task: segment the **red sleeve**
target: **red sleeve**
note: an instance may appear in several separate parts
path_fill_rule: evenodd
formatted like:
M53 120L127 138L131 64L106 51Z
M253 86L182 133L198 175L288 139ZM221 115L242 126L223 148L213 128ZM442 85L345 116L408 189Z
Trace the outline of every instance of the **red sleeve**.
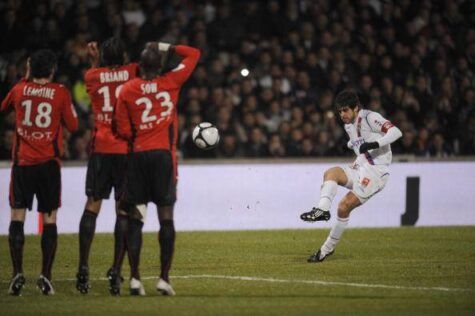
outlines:
M139 73L139 64L137 63L131 63L129 64L130 68L130 72L131 76L132 74L134 75L130 77L133 78L138 77Z
M181 45L177 45L175 48L175 53L180 56L184 58L178 66L174 69L166 74L165 76L170 79L178 85L182 85L190 76L195 68L198 62L201 55L200 50L189 46Z
M70 132L75 132L78 128L78 120L77 115L72 102L70 93L65 89L64 90L64 95L65 95L64 99L62 115L62 120L65 126Z
M132 129L130 121L126 101L125 103L124 96L126 93L123 88L119 96L115 109L113 113L113 125L115 125L115 131L119 137L123 138L127 140L132 139Z
M84 75L84 79L86 86L86 91L90 96L93 91L93 71L96 69L94 68L89 68Z
M5 113L7 113L13 110L13 98L14 92L13 94L14 89L12 89L7 95L3 101L2 101L0 109L0 112Z

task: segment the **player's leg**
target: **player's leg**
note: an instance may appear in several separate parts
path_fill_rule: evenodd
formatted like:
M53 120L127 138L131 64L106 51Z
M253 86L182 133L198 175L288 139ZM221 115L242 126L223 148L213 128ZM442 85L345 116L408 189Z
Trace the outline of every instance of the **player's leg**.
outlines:
M51 283L52 275L52 268L55 257L57 246L58 237L57 228L56 222L57 210L52 210L51 212L40 214L40 216L43 216L43 231L41 239L42 259L42 265L41 274L38 280L37 284L43 294L47 295L51 295L55 293Z
M142 245L142 231L147 210L146 204L140 204L138 205L133 205L129 206L127 211L129 216L128 225L128 231L127 235L128 239L127 247L131 271L130 272L131 279L130 282L130 295L146 295L140 279L139 267L140 263L140 256Z
M120 274L123 260L127 249L127 243L128 219L127 214L124 209L124 205L120 200L124 187L126 164L126 155L118 154L113 156L113 168L114 172L112 174L113 184L116 203L116 221L114 231L114 254L113 263L110 269L108 270L107 275L109 282L109 290L112 295L120 295L120 287L123 280Z
M96 200L92 197L88 197L85 207L84 211L81 218L79 228L79 250L80 254L79 259L79 271L83 268L87 270L88 268L88 261L90 250L91 245L94 237L96 225L96 220L101 208L102 203L102 199Z
M124 257L127 251L127 247L126 240L128 228L128 218L127 214L123 211L119 202L116 202L116 216L117 214L116 221L114 231L114 239L115 243L114 248L114 254L113 263L111 268L120 273Z
M164 295L175 295L175 292L169 283L169 273L171 266L174 252L175 238L175 230L173 216L174 205L170 206L163 206L158 208L158 214L160 225L160 230L158 236L160 247L160 259L161 267L160 278L157 284L157 290L161 292Z
M121 270L122 264L127 248L128 219L127 213L125 212L123 204L119 200L116 203L116 212L117 216L114 231L114 259L113 263L111 267L107 272L107 276L109 283L109 290L110 294L115 296L120 294L121 285L124 279L121 275Z
M80 222L79 229L79 260L78 271L76 275L77 280L76 285L77 290L84 294L88 293L90 288L89 281L89 263L88 261L92 242L94 237L96 225L96 220L102 204L102 199L96 200L92 197L88 197Z
M101 209L103 199L109 197L112 187L111 175L112 171L109 155L93 153L88 162L86 180L86 191L87 199L79 226L79 258L78 271L76 275L77 280L76 285L77 290L84 294L88 293L90 288L89 281L89 256L91 247L95 233L97 217Z
M320 249L313 255L307 260L310 262L320 262L333 253L337 244L338 244L344 231L348 225L350 212L357 207L361 205L360 199L352 192L348 192L344 198L339 202L338 208L337 219L332 228L326 240Z
M324 220L327 221L330 219L330 209L334 198L337 192L338 185L345 186L348 182L348 178L344 170L340 167L333 167L325 171L323 185L322 183L320 194L320 198L316 207L314 207L311 211L301 214L301 219L305 221L312 222Z
M344 170L349 181L346 187L352 189L340 202L338 206L338 217L327 239L318 252L308 259L311 262L318 262L324 260L326 256L332 254L335 248L348 224L350 212L354 209L367 201L378 192L384 188L389 174L387 166L376 166L365 164L356 168L345 168Z
M55 257L58 239L57 227L56 222L58 208L61 206L61 173L59 164L56 160L52 160L37 166L35 174L36 194L38 202L38 209L43 217L43 231L41 240L42 258L42 271L37 283L38 286L44 295L51 295L55 292L51 284L52 268Z
M172 153L165 151L157 151L155 161L157 164L155 169L157 173L154 177L156 181L154 181L154 200L158 209L158 216L160 225L160 229L158 237L160 248L161 271L159 280L156 286L157 290L164 295L176 295L170 284L169 277L169 273L171 266L174 252L175 238L175 230L173 216L174 205L176 201L176 164L172 158Z
M114 259L112 263L111 269L120 272L122 268L122 263L124 260L125 254L127 251L127 232L129 224L128 219L127 213L123 209L123 207L118 200L116 203L116 219L114 229Z
M149 171L148 152L131 153L127 159L127 167L124 185L124 190L122 198L124 205L124 209L128 216L127 239L127 249L131 273L130 286L130 291L131 295L146 295L140 279L139 267L140 261L140 255L142 244L142 231L146 215L147 207L146 203L151 202L150 194L152 169Z
M12 168L10 186L9 200L11 208L11 218L9 230L9 246L13 269L13 274L8 291L10 295L20 295L25 281L23 273L23 255L25 238L24 233L24 225L26 213L26 208L31 209L33 203L34 191L31 166L22 166L14 165Z
M13 272L12 278L10 283L8 293L16 296L21 294L21 291L25 283L25 279L23 273L23 251L25 238L24 233L24 224L26 213L26 209L11 209L11 218L9 230L9 244L11 260L12 260Z

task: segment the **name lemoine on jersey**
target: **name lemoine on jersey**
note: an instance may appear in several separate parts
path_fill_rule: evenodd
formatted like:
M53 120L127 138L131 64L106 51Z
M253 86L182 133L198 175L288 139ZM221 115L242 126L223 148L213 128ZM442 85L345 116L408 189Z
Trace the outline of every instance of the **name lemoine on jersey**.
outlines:
M49 87L37 87L25 86L23 89L23 95L26 96L32 96L45 98L53 100L54 98L55 92L55 88Z

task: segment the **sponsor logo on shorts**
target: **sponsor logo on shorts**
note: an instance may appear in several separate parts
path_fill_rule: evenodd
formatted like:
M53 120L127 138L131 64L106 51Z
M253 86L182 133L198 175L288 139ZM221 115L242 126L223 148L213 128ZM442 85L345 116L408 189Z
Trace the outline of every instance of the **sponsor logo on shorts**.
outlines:
M361 184L363 187L367 187L369 185L370 181L370 179L366 177L362 179Z

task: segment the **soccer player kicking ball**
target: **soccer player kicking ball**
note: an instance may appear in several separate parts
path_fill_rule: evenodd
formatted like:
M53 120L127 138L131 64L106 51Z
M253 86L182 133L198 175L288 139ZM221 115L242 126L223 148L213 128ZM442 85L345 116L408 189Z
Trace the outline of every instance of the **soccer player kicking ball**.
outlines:
M345 125L345 129L350 139L347 146L354 151L357 157L352 165L343 167L334 167L325 171L319 203L311 211L301 214L301 219L308 222L330 220L330 209L337 190L338 184L352 190L345 195L338 205L337 220L332 228L328 237L320 249L308 258L308 262L320 262L333 253L335 248L348 224L350 212L367 201L374 195L383 189L389 177L389 168L392 158L392 154L390 144L402 136L401 131L378 113L363 109L355 92L345 90L338 94L335 101L337 110L341 119Z
M42 212L44 226L41 239L42 261L42 269L37 284L44 295L53 295L54 291L51 281L51 272L57 245L57 230L56 221L57 211L61 204L61 184L60 161L62 147L62 123L71 133L78 128L78 122L69 91L62 85L52 82L56 67L56 58L53 52L49 50L39 50L30 57L27 68L29 75L14 86L2 103L0 111L4 112L15 111L16 119L16 134L12 151L13 163L11 176L10 191L11 220L9 228L9 245L13 268L13 275L8 292L12 295L20 295L25 281L23 270L24 223L27 209L31 210L35 194L38 201L38 211Z
M95 232L96 219L100 211L103 199L108 199L113 187L116 203L116 210L117 214L114 232L115 245L114 250L114 260L112 266L108 271L109 289L111 295L119 295L122 279L120 272L122 263L126 250L126 235L128 223L127 216L119 214L119 204L125 173L128 148L128 142L115 136L112 123L112 116L120 90L125 82L136 77L138 70L138 64L134 63L126 64L126 55L124 45L120 39L112 37L103 42L99 49L96 42L88 43L88 52L91 62L91 67L85 74L85 81L88 93L91 99L94 118L94 128L87 171L86 188L87 201L79 226L79 264L76 285L77 290L84 294L88 293L90 288L89 281L89 267L88 260L91 246Z
M131 269L130 291L132 295L145 295L145 291L140 280L139 263L142 240L142 227L146 216L147 202L153 202L157 205L160 228L159 234L161 271L156 289L165 295L176 295L169 281L169 272L174 251L175 234L173 211L176 198L177 172L176 149L178 129L177 108L179 91L196 66L200 57L200 50L182 45L172 46L168 44L154 42L147 44L140 57L140 69L141 77L133 79L125 84L119 97L114 118L117 123L117 134L132 141L132 152L129 154L123 199L127 205L127 212L129 217L128 236L128 250ZM172 71L160 75L162 60L169 51L182 57L181 63Z

